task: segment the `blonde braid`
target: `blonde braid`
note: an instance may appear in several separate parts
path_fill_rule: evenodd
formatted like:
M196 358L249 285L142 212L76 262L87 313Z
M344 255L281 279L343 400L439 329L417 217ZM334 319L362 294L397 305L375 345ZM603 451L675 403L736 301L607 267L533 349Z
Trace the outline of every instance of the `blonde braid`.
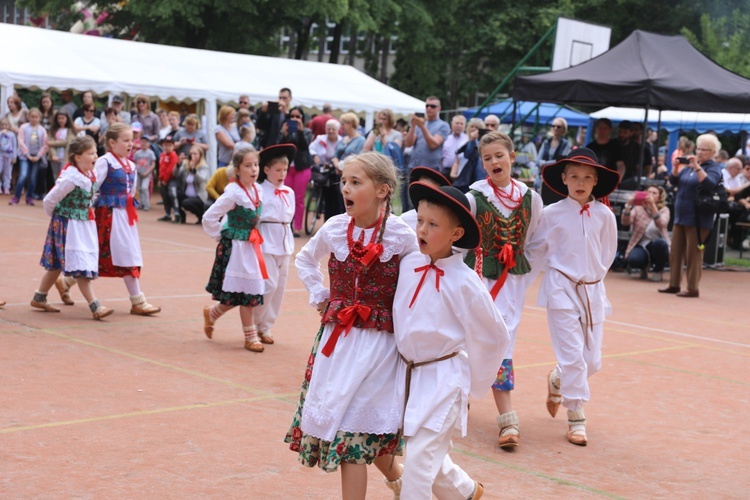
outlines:
M382 242L385 230L387 220L391 212L392 208L392 192L389 185L389 191L386 197L386 205L380 232L378 239L378 243Z

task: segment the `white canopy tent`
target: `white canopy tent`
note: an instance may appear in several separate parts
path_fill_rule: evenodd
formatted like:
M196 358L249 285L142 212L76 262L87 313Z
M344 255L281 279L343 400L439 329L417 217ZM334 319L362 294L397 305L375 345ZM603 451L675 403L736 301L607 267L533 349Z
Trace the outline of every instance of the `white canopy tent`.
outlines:
M750 130L750 114L744 113L725 113L705 112L671 111L661 111L661 128L671 132L678 130L694 130L701 132L714 131L720 133L729 132L738 133L744 130ZM608 107L590 114L593 119L607 118L616 123L625 120L633 122L644 122L645 109L618 107ZM655 128L659 122L659 111L651 109L648 113L648 124Z
M0 46L7 47L0 65L0 80L3 115L7 110L7 98L15 87L81 91L92 90L98 95L113 94L143 94L160 98L194 102L203 100L210 146L208 164L215 165L216 144L214 131L218 101L235 101L240 94L248 95L252 102L276 100L281 87L290 87L293 92L293 105L321 108L324 103L330 103L337 109L364 112L368 126L372 124L374 114L380 109L389 108L400 115L424 110L424 102L390 87L370 77L351 66L202 50L72 34L65 32L0 23Z

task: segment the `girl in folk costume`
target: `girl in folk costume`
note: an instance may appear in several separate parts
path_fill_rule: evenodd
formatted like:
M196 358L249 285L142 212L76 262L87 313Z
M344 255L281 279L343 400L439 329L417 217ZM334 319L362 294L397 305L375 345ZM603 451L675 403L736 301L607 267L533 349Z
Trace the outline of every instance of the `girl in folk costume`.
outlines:
M512 448L518 445L520 436L518 415L512 409L510 391L514 390L513 352L528 281L525 276L530 270L530 266L524 254L524 246L538 226L543 208L541 197L526 185L511 178L511 170L515 157L512 140L505 134L491 131L479 140L479 153L488 178L471 185L467 196L482 233L481 244L475 251L467 254L465 261L470 267L477 269L504 319L510 336L510 342L492 388L498 412L497 423L500 430L498 443L501 448Z
M400 362L393 333L392 304L398 278L400 258L418 249L413 231L399 217L390 217L391 203L397 184L396 169L389 158L379 153L368 152L346 159L342 173L341 187L346 213L330 218L297 255L295 262L300 278L310 293L310 302L322 314L322 325L314 342L304 379L298 408L286 438L291 450L299 453L299 462L310 467L317 465L329 473L341 466L342 494L343 499L365 498L368 472L364 464L374 463L386 478L386 483L398 499L402 467L392 459L403 451L398 434L402 405L397 394L397 369ZM327 257L331 290L325 288L320 262Z
M47 270L31 302L31 306L48 312L61 312L47 301L47 294L62 272L69 278L77 281L82 292L88 303L94 319L100 319L110 315L114 311L101 305L94 295L91 280L96 279L98 272L98 258L99 252L96 225L91 203L96 187L96 179L93 171L97 156L96 144L90 136L74 138L69 147L69 162L62 171L54 187L45 197L43 203L45 212L52 217L48 231L40 264Z
M262 251L267 264L268 278L266 282L263 304L258 307L255 314L258 332L262 343L273 344L274 340L271 331L279 314L287 282L289 262L294 250L294 239L291 226L295 210L295 195L292 189L284 184L290 163L294 158L297 150L294 144L280 144L264 148L260 153L260 173L262 196L264 201L259 228L263 239Z
M253 308L263 304L265 287L264 281L268 276L261 248L262 238L256 227L261 213L262 191L256 181L259 174L259 158L257 152L248 148L236 151L232 158L232 165L237 178L229 183L222 194L204 214L202 224L206 233L218 241L215 259L206 289L218 303L204 308L204 332L208 338L212 338L215 322L225 313L238 305L245 341L244 348L255 353L264 351L255 322Z
M99 275L103 277L122 277L130 296L131 306L131 314L147 316L160 312L160 308L149 304L140 289L139 280L142 257L137 225L138 218L134 198L136 187L135 181L136 173L135 165L127 159L131 149L133 139L131 127L123 123L116 123L109 127L105 136L108 152L97 160L95 167L96 178L99 185L99 195L95 205L95 213L99 242ZM70 303L69 288L73 284L67 276L62 282L58 282L58 287L65 303Z

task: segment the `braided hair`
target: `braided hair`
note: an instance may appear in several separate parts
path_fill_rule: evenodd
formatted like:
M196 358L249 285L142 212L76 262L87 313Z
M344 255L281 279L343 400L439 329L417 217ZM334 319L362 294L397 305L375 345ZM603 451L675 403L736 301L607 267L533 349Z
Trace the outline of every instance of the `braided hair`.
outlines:
M377 242L381 242L384 234L387 220L392 211L392 204L393 194L397 192L398 182L397 168L390 157L376 152L367 152L347 157L342 166L342 170L347 163L358 162L368 177L374 182L376 186L385 184L388 188L388 192L385 199L385 211Z

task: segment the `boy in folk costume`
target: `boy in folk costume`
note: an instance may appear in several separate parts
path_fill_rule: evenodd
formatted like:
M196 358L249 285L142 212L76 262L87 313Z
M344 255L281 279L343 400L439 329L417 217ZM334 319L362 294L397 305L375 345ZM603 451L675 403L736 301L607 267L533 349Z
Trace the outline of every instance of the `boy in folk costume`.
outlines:
M434 187L424 182L413 182L408 189L412 202L418 211L417 236L420 252L402 258L393 309L396 342L402 362L399 366L399 389L404 392L405 408L402 425L407 447L401 494L402 498L431 500L433 494L439 498L481 498L484 488L453 462L448 454L452 448L451 436L456 428L466 435L469 396L482 397L491 385L509 342L509 335L503 319L479 276L463 263L463 256L451 247L471 249L479 245L479 226L471 214L467 197L454 187Z
M614 259L617 247L617 230L615 217L610 208L596 200L608 195L617 187L620 177L618 173L599 164L594 152L586 148L578 148L558 162L545 166L542 173L544 183L551 189L566 198L545 208L540 226L525 249L535 270L545 269L545 275L539 292L538 305L547 307L549 330L558 365L548 375L547 409L554 418L561 402L567 409L568 423L567 440L573 444L584 446L587 442L583 404L590 396L587 378L600 370L604 317L612 312L602 281Z
M256 308L255 319L261 343L273 345L274 341L271 331L280 312L287 281L289 264L295 248L292 227L295 210L295 192L289 187L284 185L289 166L295 156L297 149L294 144L278 144L263 149L259 154L259 164L260 168L259 179L264 202L259 221L259 230L263 240L261 249L266 261L268 277L265 283L264 302Z

